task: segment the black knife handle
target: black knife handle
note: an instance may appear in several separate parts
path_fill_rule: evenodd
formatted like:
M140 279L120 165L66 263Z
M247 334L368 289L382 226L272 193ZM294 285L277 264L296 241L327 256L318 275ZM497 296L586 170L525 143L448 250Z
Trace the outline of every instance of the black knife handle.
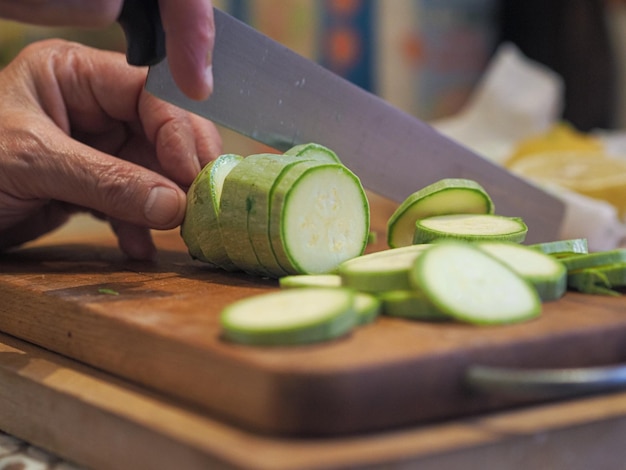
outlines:
M126 37L127 45L126 57L129 64L140 66L154 65L162 60L166 56L165 45L165 33L162 25L158 0L125 0L120 14L117 21L121 26Z

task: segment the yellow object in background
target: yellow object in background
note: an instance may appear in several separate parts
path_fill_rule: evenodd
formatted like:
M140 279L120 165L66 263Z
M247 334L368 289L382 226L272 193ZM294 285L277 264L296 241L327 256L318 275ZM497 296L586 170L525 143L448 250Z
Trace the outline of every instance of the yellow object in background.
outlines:
M555 150L539 153L529 154L513 163L509 167L512 172L537 183L541 185L557 185L595 199L603 200L613 205L617 210L621 219L626 221L626 161L609 157L602 152L579 150Z
M505 162L505 166L510 167L521 160L539 153L544 154L553 152L558 156L565 152L580 152L603 153L604 147L600 139L585 133L580 132L567 122L560 122L555 124L544 133L524 140L519 142L512 154Z

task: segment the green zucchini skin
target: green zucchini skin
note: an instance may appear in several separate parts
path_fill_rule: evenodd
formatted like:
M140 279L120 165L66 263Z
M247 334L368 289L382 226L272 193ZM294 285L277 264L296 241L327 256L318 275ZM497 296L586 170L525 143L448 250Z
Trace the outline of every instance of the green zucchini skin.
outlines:
M413 244L429 243L436 240L447 239L466 241L505 241L517 243L523 243L529 228L520 217L509 217L491 214L452 214L447 215L428 217L417 221L413 240Z
M493 214L495 209L493 201L481 185L475 181L461 178L445 178L425 187L407 197L392 214L387 223L387 243L390 248L395 248L410 245L413 241L413 237L415 229L415 224L419 219L439 215L462 214Z
M242 344L260 346L290 346L313 343L335 339L350 333L359 323L358 314L354 308L355 294L351 289L333 288L307 287L299 289L287 289L246 298L231 304L222 311L220 318L224 340Z

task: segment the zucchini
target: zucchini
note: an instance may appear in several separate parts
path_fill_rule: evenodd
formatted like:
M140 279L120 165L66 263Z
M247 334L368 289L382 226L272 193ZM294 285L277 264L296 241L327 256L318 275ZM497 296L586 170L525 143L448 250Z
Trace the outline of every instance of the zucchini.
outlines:
M588 242L586 238L575 238L577 239L559 240L529 245L529 247L558 258L580 254L588 254Z
M357 315L357 325L364 325L372 322L377 318L381 311L382 303L376 296L362 292L355 292L354 304L354 308Z
M444 314L438 309L428 300L423 292L415 290L396 290L383 293L379 296L382 302L383 313L388 316L405 318L413 320L432 321L441 321L450 320L450 318Z
M342 283L340 275L334 274L303 274L301 275L292 275L281 277L279 280L279 286L283 288L312 287L340 287Z
M310 159L330 163L342 163L336 153L330 149L318 143L306 143L304 144L296 145L285 152L285 155L295 156L306 159Z
M259 154L246 157L233 169L225 180L220 206L220 224L223 242L227 253L232 262L241 270L251 274L275 277L273 266L266 258L262 264L259 254L263 251L257 246L267 238L268 208L268 193L275 180L285 167L293 163L293 159L283 155L273 154Z
M369 229L369 203L364 190L358 178L348 169L340 164L313 162L303 162L288 169L273 189L270 206L269 236L272 248L277 260L284 270L291 274L317 274L330 272L342 262L362 254L367 244Z
M223 335L226 340L243 344L265 346L294 345L330 340L348 334L357 324L358 318L354 309L355 295L352 289L309 287L300 289L290 289L253 296L235 302L224 308L220 317Z
M369 205L366 194L358 178L340 162L335 153L320 145L311 143L293 147L287 154L261 154L244 157L229 154L221 156L202 170L188 191L186 216L181 228L181 234L193 258L227 270L239 270L255 275L278 278L293 274L318 274L333 271L340 262L364 253L369 237Z
M416 258L425 250L433 245L422 244L385 250L368 254L345 261L338 266L337 271L342 280L343 285L360 291L376 293L393 290L410 289L409 272Z
M574 270L569 272L567 278L568 287L583 293L591 294L615 296L621 296L621 293L614 289L626 287L626 262L618 262L618 263Z
M194 258L217 267L230 271L238 270L236 266L231 261L225 249L219 224L220 203L224 182L229 173L243 160L243 156L232 154L224 154L205 166L195 178L187 193L187 203L185 217L181 226L181 234L190 254Z
M616 249L576 255L561 258L561 262L564 264L568 271L572 271L609 265L614 265L620 263L626 262L626 249L620 248Z
M387 225L387 242L389 247L394 248L412 244L415 230L415 224L417 220L436 215L463 214L467 213L484 214L494 214L494 205L490 197L483 187L473 180L458 178L448 178L436 182L412 194L402 202L389 219Z
M567 289L567 271L563 263L551 256L532 248L515 243L507 242L479 242L477 246L503 262L528 281L534 286L543 302L556 300L562 297Z
M505 324L529 320L538 316L541 311L541 302L537 292L531 284L506 265L473 244L454 240L448 240L437 243L417 257L410 273L410 278L414 288L423 293L427 300L443 314L459 321L482 325Z
M429 243L439 239L454 239L468 241L493 240L521 243L525 239L528 229L522 219L518 217L511 217L489 214L455 214L429 217L417 221L413 242L415 244Z

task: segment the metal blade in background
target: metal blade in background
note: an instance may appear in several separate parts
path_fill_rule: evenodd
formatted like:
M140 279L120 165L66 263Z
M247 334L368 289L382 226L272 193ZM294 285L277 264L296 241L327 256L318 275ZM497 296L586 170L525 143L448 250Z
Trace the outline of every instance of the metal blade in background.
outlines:
M479 181L493 198L498 214L522 217L529 227L527 241L532 243L557 239L564 211L562 202L444 136L425 123L393 107L383 100L292 51L232 17L215 9L216 41L213 59L214 92L208 100L200 102L187 98L174 83L166 60L150 68L146 88L158 97L203 116L223 126L282 151L296 144L315 142L333 149L344 163L359 177L366 188L391 199L401 201L413 192L442 178L467 178Z

